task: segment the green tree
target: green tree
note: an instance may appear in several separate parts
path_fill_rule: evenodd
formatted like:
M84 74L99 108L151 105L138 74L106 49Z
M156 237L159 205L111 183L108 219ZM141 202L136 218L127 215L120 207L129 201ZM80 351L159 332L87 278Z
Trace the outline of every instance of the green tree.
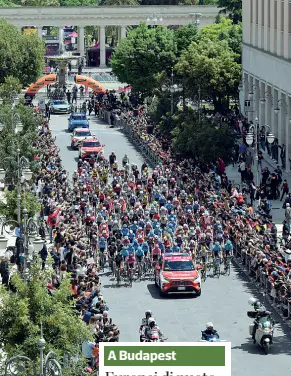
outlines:
M242 0L219 0L218 5L219 8L224 8L219 12L225 14L229 12L229 17L235 25L236 24L243 21L242 20Z
M198 29L197 25L191 24L189 24L178 28L174 30L174 39L176 43L177 47L177 52L178 56L180 56L183 50L187 49L192 42L197 42L198 40Z
M16 179L16 170L17 150L18 146L20 150L20 155L26 157L29 161L33 161L33 156L36 154L41 155L41 150L37 150L33 145L33 141L37 138L37 128L39 124L39 118L35 117L32 109L21 104L16 105L14 112L18 114L23 125L23 131L16 134L12 132L12 120L13 116L11 110L11 104L4 100L4 104L0 108L0 121L4 126L3 130L0 133L0 163L1 167L6 167L1 165L1 163L6 157L10 157L13 161L9 167L8 165L7 183L15 183ZM33 162L30 168L34 171L35 167Z
M0 0L0 7L13 7L17 6L15 3L10 1L11 0Z
M176 119L177 127L172 131L174 147L182 155L191 157L204 163L215 162L218 158L222 158L225 162L229 162L229 158L232 153L235 137L234 131L227 125L223 125L219 128L203 120L200 122L198 121L197 114L190 110L178 115Z
M60 6L94 6L99 5L100 1L92 0L60 0Z
M119 44L114 53L111 60L111 64L113 71L117 76L121 82L126 82L131 85L136 90L143 93L150 93L153 88L157 87L159 80L158 76L163 70L170 71L176 61L176 54L177 50L173 31L169 29L161 27L151 28L144 23L129 32L127 37Z
M21 1L21 5L26 6L58 6L60 5L59 0L19 0Z
M8 219L12 219L17 220L17 190L15 186L15 189L11 191L5 191L5 195L4 198L0 200L0 211L1 215L3 215ZM22 209L26 208L28 212L28 217L33 217L39 212L41 207L37 197L29 192L25 192L27 193L23 194L21 203Z
M100 5L105 6L134 6L139 5L139 2L136 0L102 0Z
M71 293L69 289L70 279L66 278L62 281L60 287L55 291L53 296L48 294L47 285L48 281L54 273L51 266L42 271L41 262L40 257L35 257L31 265L29 272L29 282L26 283L18 274L12 275L11 282L17 291L17 294L7 290L2 286L0 292L1 307L0 314L0 336L1 350L5 352L9 358L16 353L27 356L37 364L39 359L38 343L40 334L40 324L43 323L43 332L46 343L46 352L51 350L55 352L62 358L65 353L78 356L80 347L83 341L92 339L91 333L76 314L74 308L74 302L71 298ZM66 375L75 376L79 374L65 366L64 371Z
M199 87L201 92L201 99L209 100L209 97L212 98L216 110L220 110L227 98L231 96L237 97L237 89L241 76L241 66L235 61L236 56L228 46L227 41L212 41L208 39L204 39L197 43L193 42L186 51L183 52L180 59L175 68L178 73L183 76L184 84L187 95L190 99L197 95Z
M0 85L0 97L5 100L3 101L7 100L11 99L10 98L11 93L14 92L18 94L21 92L22 86L19 79L12 76L8 76L4 78L4 82L1 84Z
M26 35L25 33L21 33L16 27L8 23L4 20L0 20L0 52L1 56L0 63L0 84L4 82L6 76L12 76L19 79L22 85L27 85L39 78L40 75L43 69L44 44L35 34Z
M233 24L231 20L225 17L219 17L219 21L214 24L204 26L200 31L200 40L209 39L213 41L219 40L223 41L227 41L228 45L237 56L236 61L240 63L241 62L242 46L242 27L241 23L237 24Z

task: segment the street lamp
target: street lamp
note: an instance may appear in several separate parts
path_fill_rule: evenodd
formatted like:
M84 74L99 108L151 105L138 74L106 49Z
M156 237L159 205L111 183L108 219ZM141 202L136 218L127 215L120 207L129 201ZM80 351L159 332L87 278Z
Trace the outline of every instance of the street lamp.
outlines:
M45 358L44 355L44 351L46 343L43 334L42 323L41 328L40 338L38 342L38 348L40 356L40 361L39 370L35 371L33 363L31 359L25 356L19 356L21 355L14 356L6 361L5 370L4 376L7 376L21 374L27 374L25 370L33 370L32 374L39 374L39 376L50 375L58 376L62 376L62 370L61 366L57 360L56 361L57 355L53 351L49 351Z
M31 170L29 169L30 163L24 156L20 156L20 149L17 149L17 160L16 164L17 178L17 220L20 225L21 221L21 190L22 192L21 186L24 181L28 181L31 180L33 174ZM14 168L14 163L15 161L13 157L5 157L0 163L2 166L6 166L7 167L12 165ZM0 181L4 181L6 176L6 173L9 168L4 169L0 167Z
M171 83L172 84L168 85L163 84L161 88L163 92L170 91L171 95L171 115L173 115L174 111L174 93L181 92L183 91L183 87L180 85L174 84L174 73L172 68L171 77Z
M256 90L256 85L252 85L251 89L248 94L250 100L253 99L254 93Z
M274 110L275 115L278 115L280 111L280 107L285 107L286 105L286 103L284 99L280 99L279 101L278 99L277 106Z
M246 136L246 143L250 146L254 144L252 143L255 143L254 147L255 147L256 170L256 184L259 185L259 181L260 181L259 177L258 152L258 140L259 128L258 119L256 116L255 121L255 125L251 125L249 129L249 131ZM266 135L267 140L270 145L274 142L275 138L275 137L270 130ZM270 129L271 128L267 125L264 126Z
M156 25L156 23L159 22L163 22L163 18L161 16L157 16L156 13L153 13L152 15L147 18L147 23L153 23L154 25L155 27Z
M201 13L197 12L193 13L188 14L190 15L190 16L195 18L195 19L192 23L196 25L199 25L200 24L200 20L199 19L202 15Z
M23 213L24 219L22 231L24 251L24 278L27 274L28 257L30 254L29 250L33 245L33 251L38 254L41 250L44 244L44 240L38 235L38 227L33 218L32 217L28 218L28 213L25 207ZM0 253L1 257L3 257L7 248L8 240L4 235L4 231L11 234L17 226L21 224L13 220L8 220L1 223L0 246ZM9 227L10 231L7 230L7 227ZM13 230L10 229L13 228Z

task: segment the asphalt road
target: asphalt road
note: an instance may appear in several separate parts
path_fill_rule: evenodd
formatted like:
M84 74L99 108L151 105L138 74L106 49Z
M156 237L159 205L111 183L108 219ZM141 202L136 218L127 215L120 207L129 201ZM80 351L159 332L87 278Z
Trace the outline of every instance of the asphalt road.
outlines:
M195 298L187 296L172 296L165 298L161 298L152 281L134 282L132 288L124 286L117 288L111 278L105 274L102 278L103 293L110 308L111 316L120 329L121 333L121 341L133 342L139 340L138 329L145 310L151 309L161 329L171 342L196 341L200 338L200 332L208 321L212 321L219 332L222 339L232 342L232 375L237 376L253 375L258 376L288 375L291 371L291 341L285 328L276 323L274 343L268 356L263 355L262 349L253 344L248 333L248 327L251 322L246 313L250 308L247 303L249 298L257 293L257 287L246 281L241 271L233 266L230 276L222 276L218 279L209 277L203 285L201 297ZM94 120L92 116L91 129L105 146L105 155L108 156L112 150L116 152L119 162L126 152L131 162L141 165L143 161L142 157L121 132L115 129L111 129L102 122ZM56 142L59 147L64 168L71 174L76 167L77 151L70 151L70 134L65 131L67 127L67 115L52 115L50 125L53 132L56 136Z

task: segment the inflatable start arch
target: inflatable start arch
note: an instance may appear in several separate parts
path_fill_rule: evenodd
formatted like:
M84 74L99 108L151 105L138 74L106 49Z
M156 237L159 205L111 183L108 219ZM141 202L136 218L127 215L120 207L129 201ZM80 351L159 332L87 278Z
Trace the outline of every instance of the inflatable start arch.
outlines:
M106 93L106 89L102 84L95 80L90 77L80 75L76 75L74 79L75 83L79 85L83 85L88 87L92 89L95 93L100 94L104 94ZM53 84L53 83L57 82L57 75L55 74L50 74L40 78L38 81L30 85L26 92L26 95L30 95L33 96L42 88L47 85Z
M105 94L106 92L106 88L101 84L97 81L89 77L81 75L76 75L74 79L75 83L77 84L86 86L90 88L96 93L100 94L101 93Z
M47 85L49 85L55 83L57 80L57 75L55 74L50 74L40 78L37 82L31 84L26 92L26 95L30 95L34 96L40 89Z

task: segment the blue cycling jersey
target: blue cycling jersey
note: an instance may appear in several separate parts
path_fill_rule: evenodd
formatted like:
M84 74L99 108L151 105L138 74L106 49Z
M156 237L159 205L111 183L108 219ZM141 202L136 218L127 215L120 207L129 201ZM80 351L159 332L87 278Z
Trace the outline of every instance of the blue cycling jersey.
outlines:
M124 236L128 236L129 232L129 229L127 228L123 228L121 231L122 235Z
M136 252L136 256L139 257L145 256L144 255L144 251L139 247Z
M221 252L221 246L213 246L212 250L214 253L218 253Z
M126 249L122 249L120 253L125 259L129 254L128 250Z

